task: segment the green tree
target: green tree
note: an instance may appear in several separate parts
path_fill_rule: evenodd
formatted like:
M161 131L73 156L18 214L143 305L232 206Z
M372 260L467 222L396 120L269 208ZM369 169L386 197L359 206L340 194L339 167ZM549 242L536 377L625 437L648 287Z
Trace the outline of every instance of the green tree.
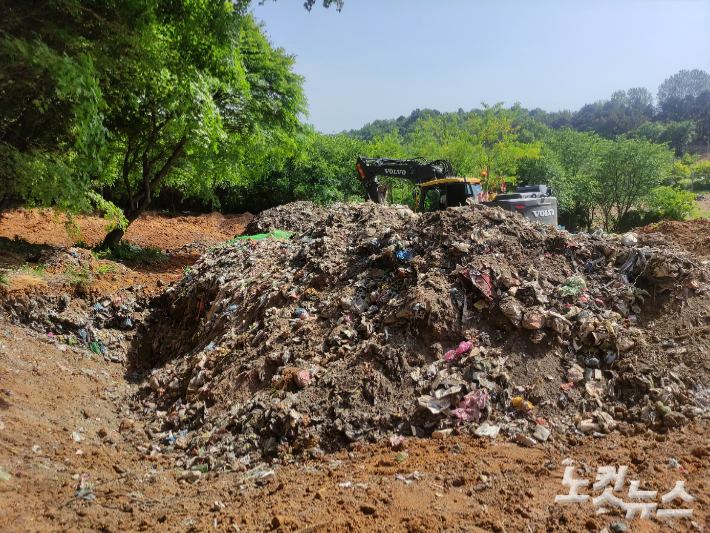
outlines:
M476 174L480 174L484 181L484 190L490 190L495 180L499 177L506 178L509 182L514 183L519 161L524 158L537 157L539 153L539 145L521 143L517 141L518 126L514 126L514 122L519 118L517 112L503 109L501 102L492 106L482 103L483 111L479 114L474 114L469 122L470 138L474 148L471 157L471 166Z
M645 122L631 135L636 138L643 138L653 143L657 144L661 142L661 138L664 134L665 130L665 126L660 122Z
M557 131L553 131L543 140L543 155L552 171L546 183L552 186L561 211L565 214L566 224L572 231L581 228L590 229L594 221L594 215L597 205L596 193L598 186L596 179L596 170L599 163L599 152L602 140L597 134L585 132L576 132L568 127Z
M600 147L600 160L594 175L597 184L596 197L606 231L617 231L622 221L633 207L641 207L642 201L654 188L658 187L669 171L672 159L669 152L661 145L655 145L645 140L622 138L616 141L603 141Z
M694 195L691 191L683 190L666 186L662 186L652 190L647 200L647 204L650 209L657 212L661 219L685 221L688 217L697 214L697 203Z
M691 167L692 176L692 180L693 186L696 179L699 179L707 184L710 179L710 160L705 160L703 161L699 161Z
M112 149L121 156L115 162L116 173L104 177L108 184L117 174L127 197L123 211L130 224L150 205L157 188L171 179L185 187L204 191L210 174L219 173L238 179L241 158L253 141L276 130L295 133L299 126L298 115L306 110L301 78L291 72L293 58L272 47L251 15L246 15L230 3L192 0L174 0L170 10L156 11L153 19L143 30L140 52L128 64L132 67L119 72L115 85L120 88L113 96L119 104L112 108L107 120L112 136ZM119 227L110 232L103 242L107 246L118 243L125 231ZM275 136L283 141L289 136Z
M681 162L675 162L672 167L670 172L670 176L674 183L685 180L691 178L691 170L689 166L684 164Z
M660 106L662 107L664 102L674 98L681 100L689 96L694 98L704 91L710 89L710 74L698 69L692 70L682 70L665 80L658 88L657 98Z
M101 171L103 150L106 138L103 117L106 107L101 85L102 59L96 52L94 42L97 36L109 36L114 54L120 54L124 48L123 19L131 13L130 2L117 4L107 2L87 8L77 1L0 2L0 142L0 213L11 201L74 208L84 205L91 175Z
M659 141L668 145L674 152L677 157L681 157L683 153L683 148L691 141L695 127L694 123L690 120L682 122L671 122L667 124L663 132L660 136Z
M235 182L251 172L243 163L252 148L277 145L283 150L294 150L293 133L299 128L298 115L306 109L301 79L292 72L293 58L270 45L255 22L246 12L251 0L105 0L40 0L0 3L0 147L0 211L11 201L78 208L86 206L91 186L108 192L111 198L125 201L124 210L130 221L148 206L161 187L168 184L188 194L209 195L210 184ZM342 0L324 0L323 5L342 9ZM107 243L121 238L121 229L108 236ZM304 5L309 10L316 2L309 0Z
M690 120L697 122L699 116L695 116L698 111L696 101L701 99L700 108L707 100L707 96L701 98L701 95L710 90L710 75L701 70L696 69L691 71L683 70L667 79L659 86L658 97L659 117L665 121L682 122Z

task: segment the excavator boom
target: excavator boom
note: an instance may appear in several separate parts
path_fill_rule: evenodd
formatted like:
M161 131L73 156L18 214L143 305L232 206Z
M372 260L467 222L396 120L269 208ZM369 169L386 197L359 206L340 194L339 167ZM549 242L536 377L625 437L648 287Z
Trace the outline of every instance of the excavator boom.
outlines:
M381 185L378 180L378 176L394 177L408 180L417 184L446 178L454 175L453 169L449 161L441 160L430 162L422 158L403 160L393 159L357 157L357 168L360 180L364 188L366 200L370 200L377 203L384 203L384 199L381 193Z

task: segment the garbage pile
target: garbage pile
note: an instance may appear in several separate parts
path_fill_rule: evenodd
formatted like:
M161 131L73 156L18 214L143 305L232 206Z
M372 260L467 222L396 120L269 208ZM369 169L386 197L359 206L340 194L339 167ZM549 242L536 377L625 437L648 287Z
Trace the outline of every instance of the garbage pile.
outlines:
M112 291L108 294L91 285L93 274L102 270L100 262L87 250L70 247L49 249L41 252L38 261L42 271L42 276L27 274L14 276L9 284L0 284L0 310L5 311L12 322L26 325L43 337L46 342L58 345L61 349L83 350L88 354L92 352L110 362L125 363L128 349L128 338L149 313L146 295L129 291ZM128 271L124 265L110 262L111 272Z
M325 210L300 202L261 213L246 230L261 234L278 228L296 231L289 238L236 239L203 256L185 276L166 290L154 307L146 338L151 339L154 369L144 382L141 408L149 420L147 433L155 439L152 454L172 454L177 466L203 471L222 468L241 469L265 458L291 459L304 453L311 456L386 439L398 444L403 436L443 438L456 431L488 438L507 438L526 446L572 435L664 431L710 415L710 365L707 359L710 279L706 263L693 254L665 245L663 235L571 234L495 208L463 207L416 215L405 207L338 203Z
M329 213L312 202L300 201L269 209L261 213L256 217L252 218L244 230L243 235L253 235L264 234L276 231L300 231L305 233L309 233L323 216Z

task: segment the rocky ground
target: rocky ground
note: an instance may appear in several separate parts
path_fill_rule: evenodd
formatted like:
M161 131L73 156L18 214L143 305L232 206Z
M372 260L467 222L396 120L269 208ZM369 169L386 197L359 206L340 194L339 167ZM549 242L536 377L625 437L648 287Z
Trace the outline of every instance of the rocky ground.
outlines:
M142 227L142 244L171 250L166 261L150 265L117 263L65 245L61 226L35 233L37 213L14 211L0 221L0 232L48 247L0 243L0 262L8 282L0 285L0 528L4 531L426 531L704 531L710 529L710 463L708 447L707 267L694 244L708 229L694 226L677 239L665 226L627 236L577 235L541 228L496 211L461 209L433 215L413 215L403 208L342 204L325 210L300 202L220 227L205 223L221 216L172 218L150 214ZM592 480L579 493L599 497L604 488L593 489L599 466L629 467L618 497L629 503L632 480L640 480L639 490L655 490L658 509L692 510L692 517L628 518L619 506L555 502L555 496L569 493L562 476L574 465L574 478ZM211 246L240 234L263 234L275 230L294 232L258 239L239 239L210 251ZM661 502L680 480L695 500Z

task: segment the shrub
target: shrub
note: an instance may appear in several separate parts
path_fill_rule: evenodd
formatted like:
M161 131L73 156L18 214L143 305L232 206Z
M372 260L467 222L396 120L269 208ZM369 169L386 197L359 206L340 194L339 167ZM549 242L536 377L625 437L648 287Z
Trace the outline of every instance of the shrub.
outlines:
M665 219L679 221L685 221L689 216L697 215L697 205L695 200L695 196L692 192L665 186L652 189L648 199L648 207L658 212L661 219Z

